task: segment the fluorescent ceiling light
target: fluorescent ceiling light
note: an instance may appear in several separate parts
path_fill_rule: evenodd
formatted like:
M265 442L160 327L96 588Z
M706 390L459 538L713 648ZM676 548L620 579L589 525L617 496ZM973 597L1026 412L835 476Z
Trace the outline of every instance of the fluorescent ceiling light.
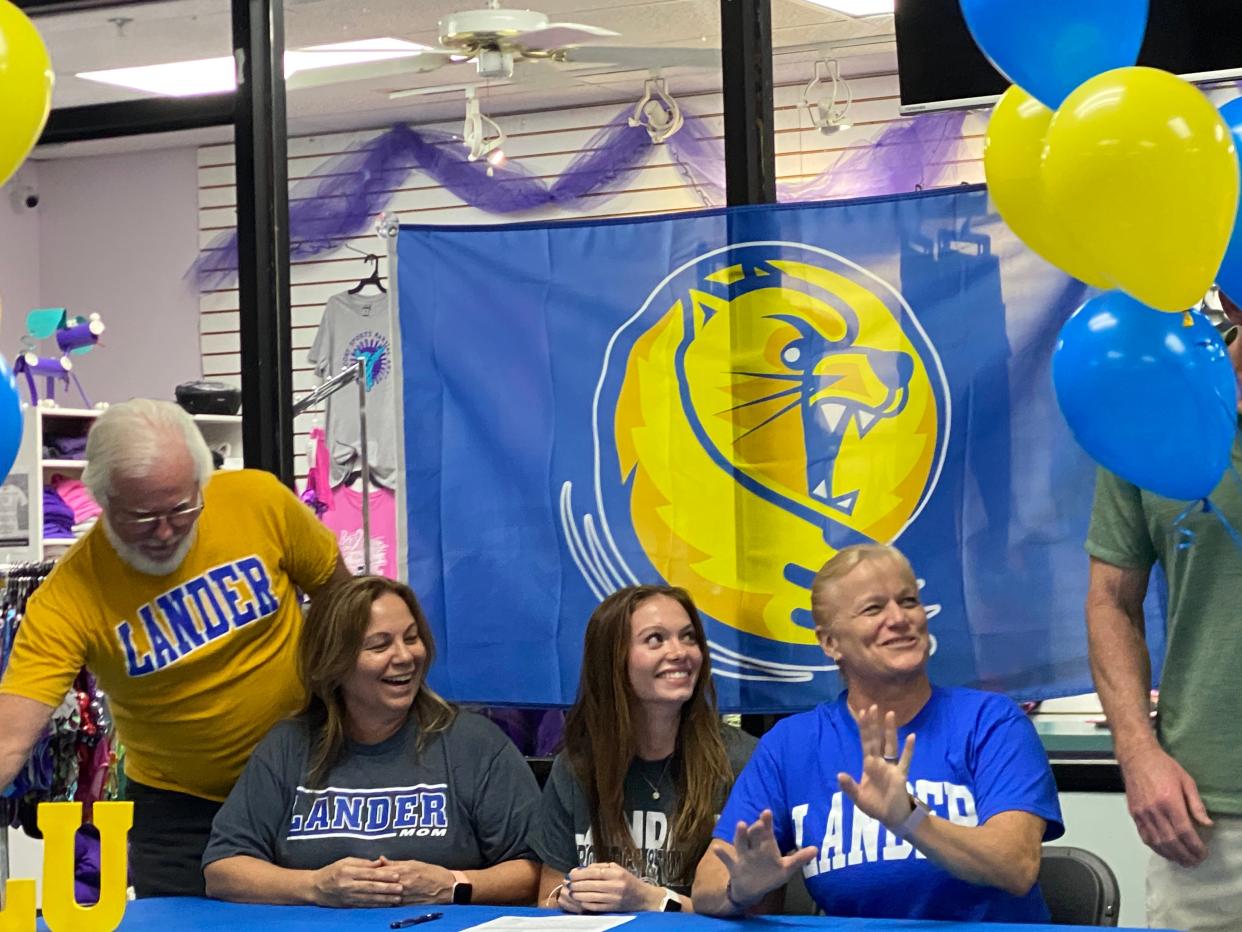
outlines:
M222 57L154 65L78 73L76 77L95 82L166 96L180 97L225 92L235 89L236 85L232 57Z
M894 0L806 0L814 5L853 16L866 16L882 14L890 14L894 12Z
M234 60L230 55L221 57L79 73L75 77L163 96L182 97L233 91L236 87ZM285 78L299 72L343 65L410 57L427 50L426 46L398 39L382 37L309 47L285 52Z
M393 38L380 37L325 45L313 46L286 52L285 61L285 76L288 77L296 72L343 65L410 57L429 50L428 46Z

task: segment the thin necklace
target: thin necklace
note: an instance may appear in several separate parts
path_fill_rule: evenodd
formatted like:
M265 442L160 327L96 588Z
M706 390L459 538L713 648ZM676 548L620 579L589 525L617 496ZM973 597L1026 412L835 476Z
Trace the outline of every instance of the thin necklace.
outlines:
M667 759L659 777L654 784L650 781L640 767L638 774L650 788L652 792L652 800L659 800L661 795L658 787L663 781L667 773L672 760L673 755L670 755Z

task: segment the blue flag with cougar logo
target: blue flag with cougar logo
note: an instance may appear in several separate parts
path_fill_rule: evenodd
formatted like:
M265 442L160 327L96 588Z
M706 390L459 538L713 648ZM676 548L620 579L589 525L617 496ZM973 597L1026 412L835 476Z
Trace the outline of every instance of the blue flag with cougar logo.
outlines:
M533 223L479 227L402 227L396 246L408 575L432 623L438 654L429 680L452 699L493 704L557 705L575 698L585 622L601 597L630 583L667 583L688 589L703 615L721 707L729 710L780 711L806 708L840 690L836 670L815 641L808 590L815 571L842 546L891 541L909 555L930 617L932 680L1036 698L1090 691L1083 615L1087 562L1082 546L1091 504L1094 468L1072 440L1056 408L1048 372L1056 335L1086 289L1026 251L991 208L981 187L892 198L732 209L619 221Z

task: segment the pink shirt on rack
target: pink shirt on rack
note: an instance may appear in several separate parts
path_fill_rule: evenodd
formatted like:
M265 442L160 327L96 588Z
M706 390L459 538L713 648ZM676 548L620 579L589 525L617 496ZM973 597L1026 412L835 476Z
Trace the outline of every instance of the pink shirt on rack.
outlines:
M363 544L362 493L342 484L333 488L333 507L323 513L320 520L337 535L341 554L347 567L356 575L362 573L364 564ZM373 486L370 492L371 573L397 579L397 544L395 494L389 489Z

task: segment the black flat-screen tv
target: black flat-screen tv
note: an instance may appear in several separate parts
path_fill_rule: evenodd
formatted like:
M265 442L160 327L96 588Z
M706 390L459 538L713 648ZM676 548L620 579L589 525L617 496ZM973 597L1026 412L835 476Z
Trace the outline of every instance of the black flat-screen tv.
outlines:
M996 71L979 50L967 28L957 0L895 0L895 26L902 114L990 105L1009 86L1005 78ZM1164 69L1200 83L1242 79L1242 3L1237 0L1150 0L1149 21L1138 64ZM1015 12L1025 3L1043 0L1015 0Z

